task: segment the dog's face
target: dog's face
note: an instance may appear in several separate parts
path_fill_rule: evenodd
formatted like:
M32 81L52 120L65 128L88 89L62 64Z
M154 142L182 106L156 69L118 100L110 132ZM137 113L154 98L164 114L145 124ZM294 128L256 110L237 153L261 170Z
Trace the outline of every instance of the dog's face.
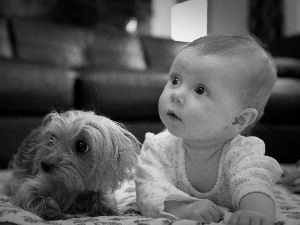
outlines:
M139 143L133 135L117 123L103 116L98 116L91 112L75 111L68 111L61 114L55 113L51 113L46 116L41 126L32 132L27 139L25 139L18 151L15 161L15 176L20 178L25 176L44 180L57 188L64 188L70 191L78 192L87 190L98 191L105 191L109 189L113 191L119 187L133 167L136 162L139 149Z

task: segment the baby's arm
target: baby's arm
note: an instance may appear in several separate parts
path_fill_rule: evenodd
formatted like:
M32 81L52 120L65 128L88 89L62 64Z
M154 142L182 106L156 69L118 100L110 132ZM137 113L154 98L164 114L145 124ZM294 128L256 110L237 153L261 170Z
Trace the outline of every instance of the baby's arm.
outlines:
M275 205L272 199L267 195L263 193L260 193L256 192L254 193L250 193L246 195L241 199L240 204L240 209L237 211L235 211L230 219L228 224L231 225L245 224L258 225L272 225L274 224L276 209Z
M232 216L229 225L243 224L247 225L257 224L261 224L265 225L274 224L276 208L275 206L273 190L273 186L280 176L282 172L280 166L276 160L270 157L264 155L265 149L264 143L260 139L252 137L241 139L240 143L230 150L226 156L225 166L225 170L229 179L233 205L237 210Z
M164 202L165 208L164 210L169 213L181 219L186 219L195 220L199 222L216 222L220 221L223 217L224 213L219 207L209 200L205 199L199 199L201 200L191 203L182 202L174 201L166 201Z

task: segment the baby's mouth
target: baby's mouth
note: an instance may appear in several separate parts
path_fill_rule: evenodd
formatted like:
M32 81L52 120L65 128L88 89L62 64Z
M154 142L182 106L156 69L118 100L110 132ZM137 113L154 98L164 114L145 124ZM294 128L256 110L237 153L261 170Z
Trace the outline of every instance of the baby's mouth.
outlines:
M171 119L180 120L181 122L181 120L173 111L169 110L168 110L167 114Z

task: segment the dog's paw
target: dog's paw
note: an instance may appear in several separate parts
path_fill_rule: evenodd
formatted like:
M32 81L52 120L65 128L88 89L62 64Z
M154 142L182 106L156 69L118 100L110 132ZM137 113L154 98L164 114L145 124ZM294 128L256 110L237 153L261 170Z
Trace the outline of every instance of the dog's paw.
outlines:
M38 217L39 216L45 220L47 221L54 220L65 220L69 218L63 213L55 211L49 210L47 211L42 211L38 213Z

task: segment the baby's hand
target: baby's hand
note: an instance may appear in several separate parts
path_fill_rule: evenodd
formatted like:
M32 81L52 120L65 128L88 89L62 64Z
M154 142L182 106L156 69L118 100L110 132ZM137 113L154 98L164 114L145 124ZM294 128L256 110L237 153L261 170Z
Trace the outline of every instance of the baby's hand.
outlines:
M209 200L205 199L202 199L202 200L194 202L185 206L182 212L180 217L182 218L199 221L200 222L216 222L220 221L223 217L224 213L219 207Z
M239 210L235 212L234 212L230 219L228 223L228 225L272 225L275 223L272 223L270 219L266 216L265 215L258 212L251 211L247 210Z

